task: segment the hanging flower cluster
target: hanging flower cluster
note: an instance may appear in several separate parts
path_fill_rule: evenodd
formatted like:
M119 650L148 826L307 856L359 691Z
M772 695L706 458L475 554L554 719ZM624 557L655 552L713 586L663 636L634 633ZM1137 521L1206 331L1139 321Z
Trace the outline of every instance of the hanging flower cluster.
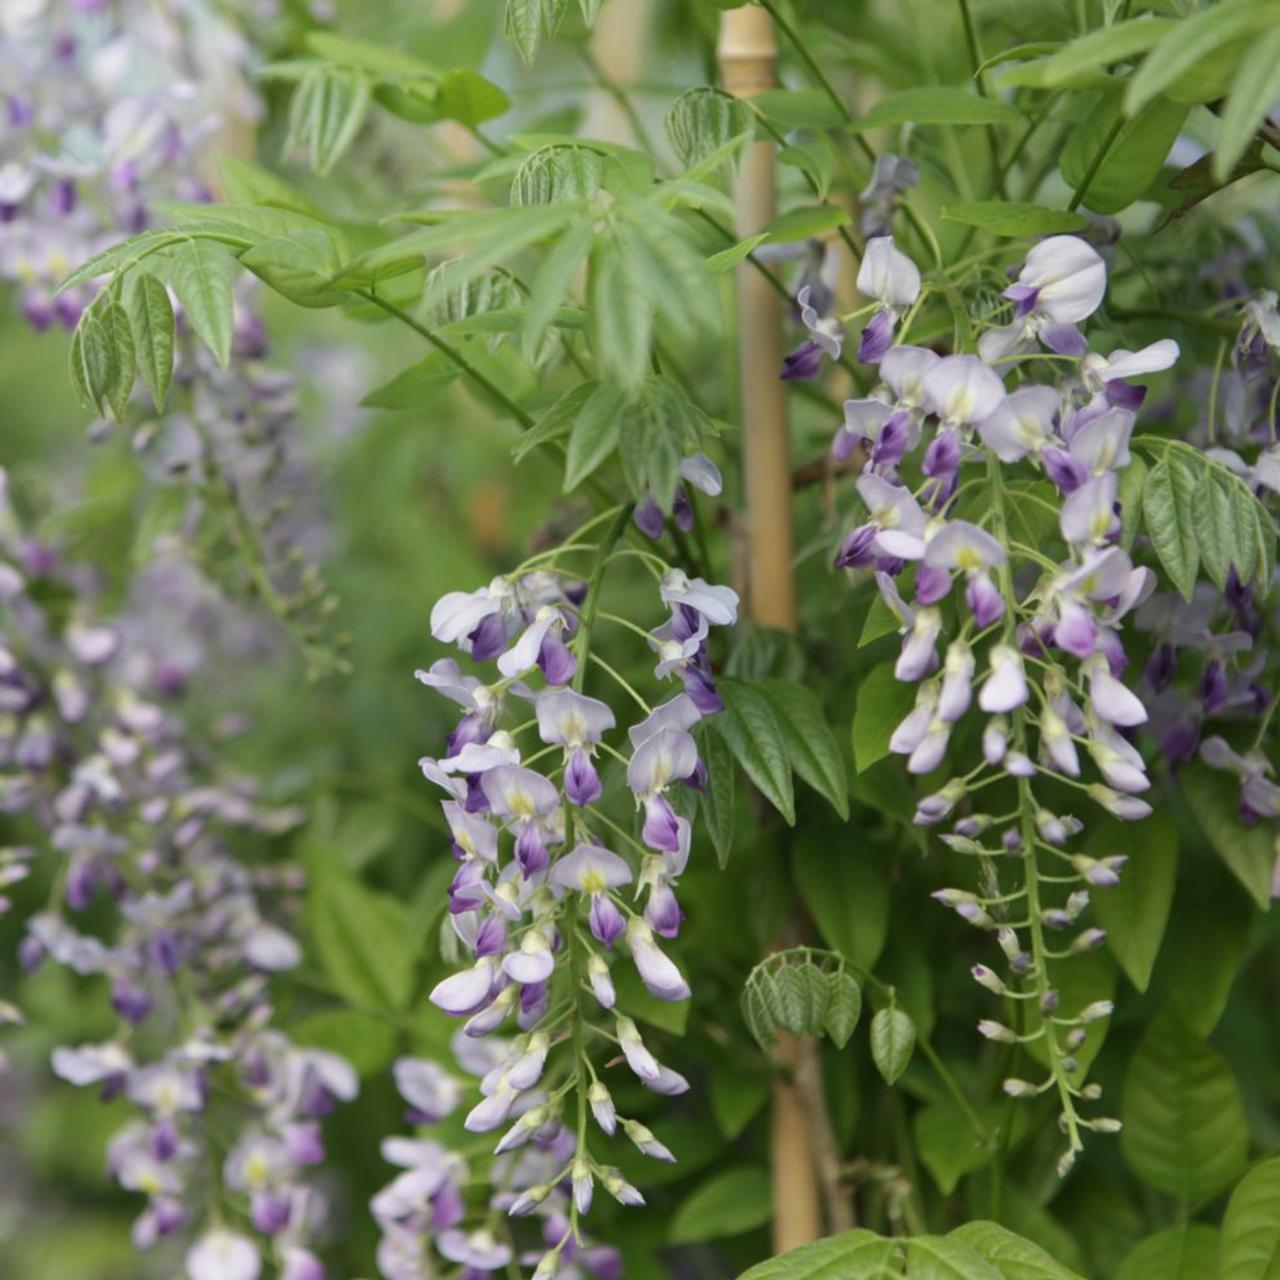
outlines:
M1010 969L1007 981L983 965L974 972L979 982L1034 1012L1014 1027L987 1020L979 1028L989 1037L1038 1045L1049 1072L1043 1082L1006 1081L1011 1095L1058 1091L1068 1143L1064 1168L1073 1160L1082 1127L1112 1128L1115 1122L1077 1116L1076 1099L1097 1097L1096 1086L1077 1084L1074 1054L1108 1006L1061 1010L1046 961L1097 947L1104 934L1079 925L1092 888L1116 884L1124 856L1093 859L1068 849L1085 824L1078 816L1049 808L1042 783L1071 789L1112 815L1133 820L1149 814L1147 766L1132 737L1149 712L1125 682L1124 626L1155 585L1151 571L1134 565L1125 547L1118 486L1143 389L1128 379L1171 366L1179 350L1167 339L1138 352L1089 355L1077 325L1101 305L1106 285L1106 266L1093 248L1074 236L1053 236L1034 246L1005 297L1014 304L1015 320L981 335L978 354L941 355L922 347L892 344L900 310L920 294L920 273L887 237L869 244L862 286L879 304L862 338L862 357L878 361L880 381L869 397L848 401L833 452L864 464L856 486L867 515L844 538L836 559L842 568L871 569L904 637L894 674L917 687L915 704L889 742L913 774L927 776L945 765L951 740L972 710L982 717L981 761L948 779L919 802L914 820L922 825L952 824L943 841L980 862L982 891L943 890L936 896L968 922L995 935ZM1066 372L1053 383L1032 380L1020 355L1039 342L1058 356ZM986 812L982 792L1004 780L1017 796L1011 813ZM1037 511L1040 533L1017 534L1009 492L1019 473L1018 517ZM1021 885L1007 891L999 867L1013 859L1021 869ZM1055 949L1047 938L1058 931L1070 936Z
M56 324L72 330L98 291L90 282L51 296L71 269L126 236L151 228L163 201L206 202L213 198L201 175L204 151L220 130L257 117L261 109L244 73L251 54L242 33L217 8L196 3L173 10L146 5L120 15L100 5L31 4L4 15L5 68L3 103L6 127L0 134L0 279L13 285L28 323L38 332ZM248 582L220 583L261 597L305 650L316 674L343 665L324 633L333 598L315 566L326 536L321 514L298 497L318 491L297 432L297 380L262 363L269 348L252 281L235 286L230 365L222 369L172 297L177 320L173 387L165 414L146 416L132 436L133 447L161 484L184 478L202 487L182 532L193 539L199 512L213 506L237 554L204 558L205 567L232 561L246 569ZM95 440L113 430L102 420L90 428Z
M17 286L26 320L38 331L56 324L72 329L95 292L90 285L48 298L71 269L119 239L149 227L157 200L206 200L211 198L198 170L199 149L218 129L257 118L261 109L244 73L250 52L242 35L214 6L135 7L125 22L99 4L36 3L7 6L0 21L4 41L3 130L0 134L0 278Z
M210 1209L223 1194L244 1211L256 1236L217 1227L199 1237L187 1257L190 1280L254 1280L270 1251L288 1280L319 1280L324 1271L307 1242L324 1217L306 1175L325 1155L318 1122L337 1101L353 1098L358 1084L352 1067L332 1054L297 1047L271 1025L270 975L296 967L302 949L264 903L290 900L304 887L294 867L252 869L230 854L228 841L260 840L292 828L300 814L261 805L247 779L221 776L186 737L174 714L131 677L138 670L121 648L130 622L102 623L90 611L91 585L44 544L22 537L0 477L0 806L11 822L30 829L30 844L0 850L0 877L24 906L25 889L50 884L48 904L28 914L18 959L28 972L50 962L106 981L119 1030L104 1043L58 1047L52 1055L55 1074L75 1085L100 1087L104 1097L127 1096L137 1116L111 1139L107 1161L117 1183L147 1198L132 1233L140 1249L223 1217ZM209 1172L224 1139L229 1147L219 1176Z
M591 1154L589 1119L609 1136L620 1130L644 1153L661 1161L675 1158L642 1123L617 1113L605 1074L615 1055L646 1088L670 1096L687 1090L685 1078L659 1062L619 1000L611 970L624 954L650 995L667 1002L688 999L690 988L664 946L681 928L677 886L690 852L691 828L680 793L702 786L703 769L691 729L720 708L707 654L709 629L736 621L736 593L667 567L654 554L627 549L653 569L668 618L647 634L658 679L680 678L682 692L653 708L590 648L597 603L600 576L626 518L626 511L597 517L587 528L613 517L613 529L596 548L599 568L590 584L538 567L496 579L480 591L448 593L432 609L431 633L481 664L496 661L497 678L487 683L444 658L417 676L464 711L441 757L422 760L423 775L440 787L458 868L448 891L452 926L475 963L436 985L430 1000L464 1022L455 1043L459 1063L481 1081L464 1123L472 1132L502 1131L494 1149L492 1209L541 1219L540 1241L528 1252L506 1226L495 1235L492 1213L473 1223L457 1190L465 1166L437 1143L392 1140L386 1158L408 1169L374 1201L374 1211L385 1232L381 1261L386 1280L418 1280L432 1273L431 1249L470 1275L500 1270L516 1259L542 1276L618 1275L617 1253L587 1243L578 1222L590 1209L597 1184L624 1205L642 1204L641 1192ZM456 1106L468 1088L434 1063L401 1062L397 1077L415 1120L430 1123ZM615 678L645 713L614 746L617 718L610 704L582 693L589 659ZM638 838L606 814L602 755L625 765L625 787L637 811ZM582 548L582 530L569 543Z

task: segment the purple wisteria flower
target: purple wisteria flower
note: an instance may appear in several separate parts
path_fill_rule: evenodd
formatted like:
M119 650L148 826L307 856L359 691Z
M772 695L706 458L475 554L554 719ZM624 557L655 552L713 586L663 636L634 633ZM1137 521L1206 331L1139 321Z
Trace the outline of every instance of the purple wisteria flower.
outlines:
M451 658L417 674L463 713L444 757L422 759L423 774L440 789L457 869L448 890L450 922L470 962L434 985L430 1001L463 1022L453 1047L461 1067L479 1079L474 1091L451 1070L423 1060L400 1060L394 1072L416 1123L432 1123L465 1106L465 1129L493 1135L490 1210L542 1223L541 1245L526 1252L457 1194L467 1172L460 1158L433 1141L396 1139L383 1146L385 1156L406 1169L373 1200L383 1236L378 1262L387 1280L425 1280L438 1257L476 1278L519 1262L540 1277L619 1274L616 1252L588 1243L566 1215L589 1213L597 1186L625 1205L644 1203L640 1192L595 1156L562 1118L568 1091L582 1086L589 1111L606 1134L621 1130L643 1154L662 1161L674 1158L645 1126L618 1113L597 1056L587 1003L612 1015L614 1044L632 1073L655 1093L675 1094L689 1087L683 1077L662 1065L623 1008L612 974L619 963L632 965L639 982L658 1000L685 1001L691 990L666 941L678 937L683 916L677 892L693 841L687 794L706 777L692 729L721 707L707 650L712 629L735 623L739 599L731 589L668 567L656 583L666 618L646 634L659 680L677 678L683 688L665 702L652 707L608 665L599 665L643 711L616 744L616 707L583 691L596 637L581 591L554 572L515 573L474 592L450 592L432 609L431 633L481 664L497 660L497 679L463 673ZM639 813L631 830L609 814L625 796ZM533 717L508 730L506 718L532 703ZM616 780L605 767L612 758L626 769ZM565 655L547 654L553 636Z
M1106 267L1094 248L1072 236L1054 236L1033 247L1006 297L1016 306L1014 323L981 334L978 353L944 355L909 347L877 349L882 381L866 398L849 401L832 452L864 460L856 489L868 515L845 535L835 556L838 567L873 568L881 597L900 624L901 646L893 671L898 680L918 685L912 708L890 735L889 747L916 776L941 772L943 780L917 803L915 822L929 826L952 823L941 837L955 851L989 859L1062 858L1065 901L1040 907L1045 928L1073 928L1089 897L1075 882L1104 888L1116 882L1123 860L1076 862L1064 847L1085 828L1080 817L1052 811L1040 797L1042 776L1077 786L1103 811L1129 821L1149 814L1147 766L1137 734L1151 720L1151 710L1126 679L1125 625L1133 616L1142 621L1155 576L1134 564L1122 543L1119 473L1131 462L1130 442L1142 393L1132 379L1167 368L1177 359L1177 344L1161 339L1140 351L1091 356L1078 326L1102 304ZM1057 999L1047 984L1042 944L1009 920L1025 889L1001 894L994 868L978 892L948 888L935 896L973 926L994 933L1015 976L1038 996L1046 1019L1028 1034L1053 1041L1050 1063L1066 1061L1083 1040L1086 1017L1048 1019ZM1010 488L1014 466L1045 478L1034 501L1057 517L1029 540L1009 516L1028 517ZM1021 355L1037 341L1080 362L1054 384L1024 378ZM1214 745L1209 757L1239 774L1264 813L1279 793L1259 765ZM945 774L959 726L975 711L982 718L980 762ZM888 243L876 252L886 281L900 284L899 305L917 284ZM1202 696L1207 707L1228 696L1224 664L1206 665ZM978 805L994 782L1016 797L1011 815L996 819ZM1070 1166L1085 1124L1069 1101L1064 1114ZM1102 931L1085 928L1063 954L1075 954L1099 944ZM1165 640L1165 657L1148 669L1167 687L1172 646ZM1223 639L1201 629L1190 642L1224 651ZM983 1033L1001 1038L1008 1030L988 1021ZM1236 591L1238 609L1250 608L1243 586ZM948 602L959 588L964 606L953 611ZM882 283L886 315L895 302ZM1057 489L1056 504L1039 495Z
M296 1046L272 1025L272 977L301 963L302 950L285 926L305 879L290 865L257 868L236 856L237 846L289 831L302 819L299 811L264 805L249 782L221 769L207 746L190 740L172 703L151 700L149 664L134 661L128 617L105 622L94 617L91 582L24 538L0 478L0 563L11 572L0 610L0 683L7 709L0 739L0 796L9 815L29 815L43 834L40 848L0 860L11 885L37 856L50 862L60 895L34 906L16 896L12 906L27 913L18 959L28 971L50 963L103 981L121 1030L107 1042L54 1048L52 1071L70 1084L127 1100L134 1115L109 1143L108 1169L120 1186L145 1198L132 1230L135 1245L146 1250L166 1238L197 1235L186 1257L190 1276L257 1276L269 1259L306 1280L323 1275L309 1242L325 1212L309 1212L312 1167L325 1158L319 1120L358 1091L355 1071L339 1056ZM205 1219L209 1195L223 1195L244 1210L251 1232L225 1231ZM235 1116L217 1116L218 1145L209 1140L218 1093L237 1096ZM51 594L72 602L60 620L40 603ZM214 1154L228 1150L219 1172Z

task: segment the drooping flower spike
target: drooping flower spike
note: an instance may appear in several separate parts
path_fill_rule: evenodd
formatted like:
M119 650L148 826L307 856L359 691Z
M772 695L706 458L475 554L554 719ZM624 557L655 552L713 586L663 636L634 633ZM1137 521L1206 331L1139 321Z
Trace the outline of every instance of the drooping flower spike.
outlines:
M901 623L903 639L894 670L897 680L918 685L914 705L890 736L889 751L905 757L908 771L923 778L947 767L958 727L975 712L983 719L980 762L956 766L917 804L916 823L951 827L941 837L956 852L987 858L992 870L1014 858L1023 864L1022 887L1005 893L992 879L976 892L948 888L936 896L975 927L995 933L1011 967L1009 985L990 975L1000 989L1024 992L1043 1016L1025 1034L1047 1046L1048 1076L1042 1084L1010 1083L1033 1094L1053 1089L1062 1107L1069 1166L1086 1127L1108 1125L1079 1115L1071 1064L1091 1018L1065 1016L1048 984L1042 929L1075 928L1089 895L1072 882L1105 887L1120 875L1120 861L1098 865L1065 848L1085 825L1075 815L1054 813L1038 799L1041 774L1076 783L1102 811L1130 821L1148 813L1146 761L1132 734L1147 723L1150 711L1126 681L1123 627L1152 589L1152 574L1134 566L1119 540L1124 527L1118 476L1130 462L1135 410L1142 400L1127 379L1168 367L1177 356L1176 344L1162 340L1137 353L1090 356L1078 326L1102 304L1106 269L1095 249L1075 237L1054 236L1033 247L1006 297L1015 307L1013 323L981 334L978 354L947 355L890 345L879 354L882 383L867 399L850 401L832 449L841 458L860 452L865 467L855 486L865 515L842 539L835 564L848 570L874 567L881 598ZM1055 520L1029 540L1011 525L1005 492L1019 467L1030 478L1039 470L1060 494ZM1036 343L1083 360L1054 385L1021 380L1018 356ZM1035 920L1018 920L1008 903L1027 904L1040 858L1063 859L1064 902L1048 902L1047 886L1036 884L1041 906ZM1012 818L996 819L976 805L988 784L1001 781L1015 799ZM1072 955L1097 945L1102 931L1085 928L1065 949ZM886 244L877 253L887 280L898 265ZM1255 782L1252 789L1267 807L1271 791ZM963 606L953 613L947 603L959 587ZM983 1034L1005 1035L1005 1029L987 1020ZM915 489L902 481L908 475L923 476ZM1228 768L1249 772L1218 751Z

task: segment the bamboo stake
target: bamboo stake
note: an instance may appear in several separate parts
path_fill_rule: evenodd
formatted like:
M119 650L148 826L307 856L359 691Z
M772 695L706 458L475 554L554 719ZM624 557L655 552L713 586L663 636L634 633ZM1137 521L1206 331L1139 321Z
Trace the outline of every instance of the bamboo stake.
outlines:
M745 264L738 272L737 302L745 496L747 612L759 623L793 632L796 626L789 446L785 389L779 375L783 354L780 300L762 275ZM774 1054L779 1071L773 1084L771 1118L771 1171L774 1203L773 1246L778 1254L820 1238L822 1229L815 1154L795 1075L805 1056L803 1043L788 1036L780 1038ZM724 87L735 96L751 96L776 84L777 47L770 16L758 7L746 6L723 13L717 54ZM743 158L736 195L738 234L744 237L767 225L775 214L775 160L772 142L756 141Z

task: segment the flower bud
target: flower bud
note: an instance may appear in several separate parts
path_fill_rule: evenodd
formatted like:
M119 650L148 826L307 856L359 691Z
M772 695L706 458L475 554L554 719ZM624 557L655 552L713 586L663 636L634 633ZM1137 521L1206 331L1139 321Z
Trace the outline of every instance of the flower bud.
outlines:
M589 1088L587 1096L596 1122L605 1133L612 1135L616 1128L616 1111L610 1092L602 1082L595 1080Z
M984 1019L978 1022L977 1027L979 1033L987 1039L998 1042L1012 1044L1017 1042L1017 1035L1012 1029L996 1021Z
M651 1130L637 1121L628 1119L623 1121L623 1129L627 1136L644 1155L666 1162L675 1163L675 1157L667 1147L655 1138Z
M1105 938L1105 931L1099 928L1089 928L1084 931L1073 940L1069 949L1071 954L1078 954L1095 949L1102 944Z
M971 974L975 981L997 995L1004 995L1007 991L1006 984L1000 979L998 975L987 966L980 964L975 964L971 970Z
M1029 1098L1037 1096L1039 1092L1036 1086L1026 1081L1015 1078L1007 1078L1002 1082L1002 1087L1005 1094L1014 1098Z

